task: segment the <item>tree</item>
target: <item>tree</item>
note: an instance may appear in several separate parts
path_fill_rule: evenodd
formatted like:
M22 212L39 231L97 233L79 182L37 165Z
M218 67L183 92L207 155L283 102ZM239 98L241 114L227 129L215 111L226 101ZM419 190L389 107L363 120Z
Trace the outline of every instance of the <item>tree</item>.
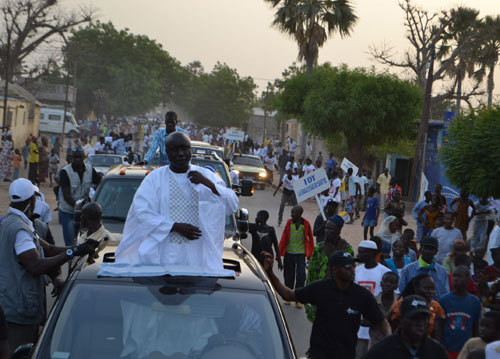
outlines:
M189 85L190 99L189 103L184 103L195 122L204 125L218 127L235 126L239 127L247 122L252 109L255 103L255 96L254 91L256 87L251 77L240 77L236 70L231 68L226 64L217 63L214 67L211 73L207 73L199 72L197 76L193 76Z
M294 37L298 45L299 49L298 57L299 61L305 61L308 73L311 73L313 65L317 63L320 48L324 45L328 38L337 32L342 37L349 36L353 28L357 21L357 17L352 6L348 0L264 0L271 3L273 7L277 9L273 23L273 25L286 34Z
M445 169L446 174L452 184L479 197L486 196L500 197L500 167L496 164L500 164L500 106L487 109L481 109L461 116L454 120L449 127L447 140L441 148L440 157Z
M145 36L131 34L128 29L118 30L110 23L103 23L97 22L74 32L66 49L69 67L77 69L74 81L78 90L78 113L84 114L92 110L99 110L99 114L114 115L132 115L141 114L161 103L169 101L181 96L183 92L180 84L187 80L187 75L177 60L169 55L157 42Z
M338 68L326 64L314 68L311 77L301 70L282 83L282 90L279 96L279 110L287 115L296 117L309 132L325 139L341 134L345 137L350 160L362 166L370 147L386 143L393 143L403 138L414 138L422 102L422 94L418 87L393 75L376 73L373 69L350 69L344 66Z
M486 16L480 25L479 36L481 43L478 58L479 63L482 65L476 75L481 82L487 71L487 83L488 107L492 107L494 84L494 76L495 68L498 64L500 51L500 15L495 16Z

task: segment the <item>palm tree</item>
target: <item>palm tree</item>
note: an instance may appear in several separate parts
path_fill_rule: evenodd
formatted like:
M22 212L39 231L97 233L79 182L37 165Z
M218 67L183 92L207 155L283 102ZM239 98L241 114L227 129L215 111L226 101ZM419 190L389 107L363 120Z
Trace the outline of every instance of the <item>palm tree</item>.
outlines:
M277 8L273 24L277 28L296 39L299 49L298 57L299 61L305 61L309 75L312 71L313 66L317 63L319 54L319 49L325 44L326 40L336 32L342 37L349 36L358 18L355 14L353 7L348 0L263 0L271 3L273 8Z
M492 16L487 15L484 19L481 24L479 31L479 37L481 44L479 51L479 57L478 57L481 67L477 72L477 77L480 82L482 80L487 72L487 83L488 107L492 108L494 84L494 72L499 60L500 50L500 15Z
M472 76L474 72L474 68L477 62L475 55L477 48L477 29L480 22L478 16L480 11L467 7L459 7L450 11L450 17L455 20L451 23L447 32L443 37L443 46L439 49L438 58L445 55L455 46L463 49L457 57L457 62L452 64L447 71L448 74L456 79L456 114L458 115L460 111L462 94L462 85L466 75Z

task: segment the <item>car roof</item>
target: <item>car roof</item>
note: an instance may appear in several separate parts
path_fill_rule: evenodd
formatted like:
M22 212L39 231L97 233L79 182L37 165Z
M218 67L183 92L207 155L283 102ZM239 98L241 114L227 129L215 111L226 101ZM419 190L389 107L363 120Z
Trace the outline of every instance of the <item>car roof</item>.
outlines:
M233 157L244 157L255 158L260 160L261 159L260 157L256 155L244 154L234 154Z
M145 165L141 166L135 165L127 165L121 164L110 168L103 178L103 180L107 179L111 177L128 177L128 178L132 177L137 178L137 177L142 178L144 177L158 167L157 166Z
M204 147L216 149L223 149L223 147L212 145L206 142L202 141L191 141L191 147Z
M263 283L268 280L266 275L256 260L247 249L237 242L225 246L223 253L224 268L234 270L237 275L233 278L217 278L217 284L223 288L259 291L265 291L266 287ZM94 263L90 264L86 262L81 261L77 267L76 282L80 281L100 283L134 283L137 281L132 277L99 277L98 274L100 267L103 262L114 262L114 254L117 248L117 244L111 244L100 250L98 258L94 258ZM202 281L205 277L191 277L182 277L196 284L197 280ZM168 281L169 276L164 276Z

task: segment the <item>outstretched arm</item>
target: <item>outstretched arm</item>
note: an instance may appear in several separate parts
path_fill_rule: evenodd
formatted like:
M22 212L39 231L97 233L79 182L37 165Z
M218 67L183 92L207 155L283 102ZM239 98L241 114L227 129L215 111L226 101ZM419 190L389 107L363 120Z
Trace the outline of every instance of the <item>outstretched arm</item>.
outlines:
M263 256L264 260L263 266L269 278L271 283L280 296L286 301L297 301L294 291L290 289L280 282L273 272L272 268L273 264L273 259L270 253L264 251L260 253Z

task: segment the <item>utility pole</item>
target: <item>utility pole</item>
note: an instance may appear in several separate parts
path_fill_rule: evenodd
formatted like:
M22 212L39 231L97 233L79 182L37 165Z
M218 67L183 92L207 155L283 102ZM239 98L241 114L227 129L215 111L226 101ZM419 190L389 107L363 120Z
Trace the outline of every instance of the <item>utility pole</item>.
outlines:
M268 94L270 83L267 84L264 102L264 126L263 131L262 144L264 144L266 138L266 134L267 116L268 96Z
M415 187L419 182L417 179L417 168L419 168L421 174L424 169L424 157L425 155L424 150L425 148L429 122L431 115L431 108L432 94L434 61L435 53L435 45L433 45L431 49L431 54L425 90L423 107L421 120L419 126L415 150L415 157L412 166L410 181L409 196L412 196L415 191ZM420 185L417 189L417 197L418 199Z
M4 128L6 123L8 108L7 110L8 90L9 77L10 57L11 35L12 29L7 28L7 45L5 63L5 71L4 80L5 82L4 87L3 110L2 127L2 131Z

